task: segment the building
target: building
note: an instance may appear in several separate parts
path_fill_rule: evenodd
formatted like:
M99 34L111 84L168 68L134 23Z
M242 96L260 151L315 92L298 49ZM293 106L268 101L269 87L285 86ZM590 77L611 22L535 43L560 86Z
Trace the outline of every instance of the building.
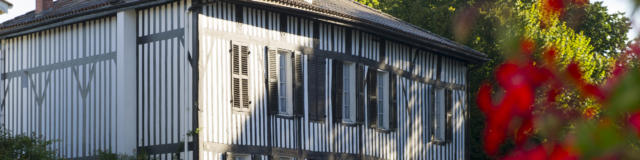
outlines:
M465 155L465 122L467 109L466 90L469 65L485 61L487 57L483 54L350 0L119 0L36 0L38 4L35 11L0 24L0 39L2 55L2 125L16 134L34 132L47 138L61 140L52 146L62 158L91 158L100 150L129 154L144 153L152 158L171 159L463 159Z
M10 8L12 8L13 5L10 3L4 0L0 0L0 15L7 13Z

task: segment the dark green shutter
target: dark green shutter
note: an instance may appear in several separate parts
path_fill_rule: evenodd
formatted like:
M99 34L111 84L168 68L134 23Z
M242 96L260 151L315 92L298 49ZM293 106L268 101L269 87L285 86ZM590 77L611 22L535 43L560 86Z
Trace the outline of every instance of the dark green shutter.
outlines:
M267 57L267 71L268 77L266 81L267 81L268 87L268 99L267 97L268 113L271 114L277 114L278 104L278 87L277 70L276 65L277 67L277 50L271 48L268 50Z
M304 114L304 90L303 86L304 74L302 66L302 56L303 55L299 54L292 53L293 69L293 80L293 111L295 115L299 116L303 116Z
M370 67L368 70L367 75L367 85L368 103L367 107L368 117L368 122L370 127L372 128L376 128L377 126L377 70Z
M332 87L332 107L333 121L336 122L341 122L342 118L342 107L343 85L343 64L341 61L333 59L332 72Z
M453 113L452 115L453 101L452 91L451 89L447 89L446 91L445 89L445 97L446 95L445 102L446 117L445 136L445 141L447 142L451 142L453 137L453 119L452 121Z
M394 131L397 127L397 100L398 102L397 90L396 75L392 73L389 73L389 89L390 93L389 98L389 129Z
M359 123L363 123L365 119L365 112L364 108L365 104L365 94L364 89L365 85L364 78L364 67L362 64L358 64L356 70L356 95L357 93L356 102L356 121Z

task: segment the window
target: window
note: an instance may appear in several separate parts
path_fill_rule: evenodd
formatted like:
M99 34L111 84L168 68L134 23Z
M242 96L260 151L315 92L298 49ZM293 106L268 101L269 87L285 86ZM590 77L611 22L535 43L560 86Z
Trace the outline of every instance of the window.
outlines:
M251 155L241 154L234 154L233 156L233 160L251 160Z
M343 92L342 96L343 100L342 102L343 122L346 123L355 123L356 119L356 103L355 96L356 98L355 73L355 63L344 63L343 68Z
M389 129L389 102L388 104L389 96L389 92L388 88L389 84L388 79L388 73L386 72L379 71L377 75L377 102L377 111L378 127L381 129Z
M243 109L248 109L251 102L249 99L249 74L248 76L249 70L249 50L248 46L244 45L240 45L232 42L231 57L230 55L231 60L232 78L232 100L231 100L233 107Z
M433 137L435 141L441 142L445 141L445 128L446 130L445 123L446 125L445 118L446 114L445 107L445 89L443 88L436 88L435 91L435 101L434 116L433 121L434 119L434 137Z
M291 53L287 51L279 51L278 58L278 104L279 104L278 108L279 114L288 116L292 114L292 102L290 97L292 97L292 80L291 57Z

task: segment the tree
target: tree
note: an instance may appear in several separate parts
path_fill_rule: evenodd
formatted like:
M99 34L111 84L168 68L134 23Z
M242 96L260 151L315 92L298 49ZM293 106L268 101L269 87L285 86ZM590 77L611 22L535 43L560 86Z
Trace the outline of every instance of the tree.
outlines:
M420 0L356 0L359 2L383 11L446 38L455 39L459 42L488 55L491 60L481 65L472 65L469 78L470 92L475 93L483 81L494 78L494 68L512 55L519 53L520 40L527 37L540 46L536 54L548 47L556 47L560 58L557 65L562 68L574 61L581 62L580 69L589 82L602 83L617 56L625 45L626 35L629 29L629 20L620 13L609 15L600 2L589 4L572 5L560 8L562 12L561 18L542 21L547 15L541 12L540 8L548 4L549 0L489 0L485 1L441 0L430 1ZM593 102L581 96L575 91L564 91L561 96L561 102L568 106L588 106L579 109L584 110L595 107ZM472 102L468 124L470 135L481 135L483 130L485 117ZM484 153L481 144L482 139L478 136L471 136L466 139L470 142L468 146L471 159L489 159ZM470 99L475 99L472 93Z

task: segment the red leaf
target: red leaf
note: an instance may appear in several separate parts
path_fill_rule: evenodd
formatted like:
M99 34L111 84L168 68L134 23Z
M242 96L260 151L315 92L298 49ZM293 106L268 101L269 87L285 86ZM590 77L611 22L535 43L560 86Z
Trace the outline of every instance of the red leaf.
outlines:
M585 83L583 79L582 78L582 74L577 63L573 62L568 65L567 70L571 78L579 84L577 85L583 85Z
M569 149L561 145L556 144L554 147L553 151L550 156L549 159L552 160L576 160L579 158L573 153L571 153Z
M510 88L516 85L516 83L520 83L517 81L523 81L522 77L517 76L518 70L519 72L519 68L516 64L510 63L505 63L501 65L497 68L496 75L497 80L500 85L501 86L506 89Z
M523 122L522 124L516 133L515 138L516 145L521 146L525 143L530 136L533 129L533 122L532 117L527 117Z
M508 93L505 94L509 94L504 98L509 99L515 99L514 104L516 105L517 113L522 115L531 111L531 108L534 102L535 95L533 89L527 85L522 85L517 88L512 89L506 92Z
M544 6L545 10L557 13L562 13L562 12L564 9L565 5L563 1L564 0L544 0Z
M631 127L635 130L638 136L640 137L640 112L635 112L637 113L633 113L628 119L628 122L630 126Z
M545 52L544 56L543 54L545 60L547 64L551 65L555 65L555 57L557 53L555 48L550 48Z
M586 84L582 86L581 85L581 89L587 94L597 98L600 100L604 100L606 97L606 96L600 88L594 85L590 84Z
M489 155L495 155L500 145L503 141L505 136L504 131L493 128L493 126L489 125L485 130L484 142L484 146L485 152Z
M488 114L488 113L493 106L491 98L492 87L490 84L486 83L479 88L477 99L477 103L479 108L486 114Z
M504 160L545 160L547 159L547 155L546 151L543 146L539 145L534 148L529 150L526 150L521 148L516 150L512 152L507 156L502 159Z
M533 52L535 48L535 44L532 40L528 39L526 39L521 41L520 45L522 52L526 55L531 55Z

